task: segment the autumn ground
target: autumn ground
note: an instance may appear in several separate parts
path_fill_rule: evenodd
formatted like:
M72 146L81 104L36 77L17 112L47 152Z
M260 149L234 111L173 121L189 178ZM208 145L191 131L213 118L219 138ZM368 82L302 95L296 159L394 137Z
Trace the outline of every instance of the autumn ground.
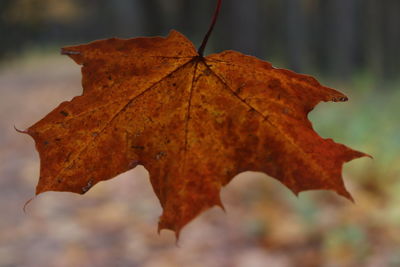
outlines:
M372 91L367 79L357 78L347 91L351 98L351 102L339 104L321 104L311 115L316 129L325 137L331 137L354 148L372 154L375 159L360 159L347 164L344 171L345 181L356 202L352 203L330 192L305 192L298 199L276 181L262 174L246 173L238 176L221 194L227 213L217 208L208 211L184 228L177 247L173 234L167 231L157 234L157 221L161 208L151 188L146 170L140 167L109 181L98 184L84 196L67 193L46 193L35 198L27 207L25 215L22 209L25 202L33 196L39 169L39 161L32 139L13 130L13 126L23 129L31 125L60 103L80 93L80 70L67 57L30 55L18 60L3 62L0 69L0 215L0 266L140 266L151 267L184 266L234 267L291 266L400 266L400 159L398 153L400 146L399 131L400 89Z

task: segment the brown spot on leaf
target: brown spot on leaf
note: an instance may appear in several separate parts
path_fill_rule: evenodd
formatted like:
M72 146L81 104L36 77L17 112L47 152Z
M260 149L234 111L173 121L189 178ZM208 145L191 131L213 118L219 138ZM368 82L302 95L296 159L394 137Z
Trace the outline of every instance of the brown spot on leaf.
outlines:
M59 112L61 113L59 114L61 114L66 117L70 114L69 113L63 110Z

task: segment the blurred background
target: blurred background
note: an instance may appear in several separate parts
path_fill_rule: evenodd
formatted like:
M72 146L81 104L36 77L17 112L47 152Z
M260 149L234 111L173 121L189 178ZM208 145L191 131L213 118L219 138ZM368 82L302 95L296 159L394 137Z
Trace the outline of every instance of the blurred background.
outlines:
M212 0L0 0L0 7L0 233L0 266L132 266L159 267L169 266L252 267L275 266L400 266L400 115L400 0L225 0L219 20L206 52L211 53L232 49L272 62L275 66L313 75L326 85L344 91L351 100L346 103L322 103L309 116L320 135L373 155L374 159L360 159L347 164L344 169L345 183L355 200L354 204L328 191L304 192L297 198L278 182L263 174L249 172L238 175L221 193L226 213L217 208L207 211L184 228L177 247L172 232L167 231L157 234L157 222L161 209L149 183L147 171L141 166L109 181L99 184L83 196L66 193L46 193L34 199L27 207L26 214L22 210L24 203L33 196L39 172L39 159L31 139L14 131L13 126L24 129L40 119L61 102L81 93L80 68L66 57L59 55L60 47L104 38L167 35L170 29L180 30L198 46L207 29L216 1Z

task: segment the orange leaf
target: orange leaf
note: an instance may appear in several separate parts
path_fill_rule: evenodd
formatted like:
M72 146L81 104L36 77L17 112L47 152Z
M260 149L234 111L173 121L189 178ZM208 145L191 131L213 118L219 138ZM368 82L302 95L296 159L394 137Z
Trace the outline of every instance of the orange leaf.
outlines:
M296 194L301 191L313 189L327 189L351 199L344 186L341 173L343 163L367 155L330 140L321 138L313 129L306 115L321 101L347 101L346 95L321 85L314 78L286 70L273 68L270 63L233 51L227 51L205 57L200 56L190 41L175 30L166 38L139 38L124 40L114 38L66 48L61 50L82 66L83 83L83 94L63 103L44 118L25 131L34 138L41 161L40 179L37 188L37 194L47 191L68 191L83 194L98 182L112 178L141 164L148 169L154 190L163 208L158 229L171 229L178 234L181 228L201 212L215 205L222 206L219 195L221 187L226 185L237 174L244 171L258 171L266 173L282 182Z

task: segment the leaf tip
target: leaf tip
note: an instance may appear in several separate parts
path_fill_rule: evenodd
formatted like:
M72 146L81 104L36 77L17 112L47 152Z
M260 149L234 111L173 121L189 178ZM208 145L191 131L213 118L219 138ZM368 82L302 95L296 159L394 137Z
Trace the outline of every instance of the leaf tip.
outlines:
M338 93L340 94L336 94L331 97L330 101L335 102L346 102L350 99L347 96L339 92Z
M348 97L346 96L342 96L344 97L340 97L336 100L339 102L344 102L348 101Z
M343 188L343 190L336 191L337 193L338 194L343 197L347 199L353 203L354 205L355 201L354 198L352 196L347 190Z
M64 55L70 55L68 56L73 55L80 55L81 53L82 52L69 50L66 48L61 48L61 54Z
M24 205L23 206L23 210L24 214L28 213L25 211L27 211L27 207L36 196L35 196L26 201Z
M175 244L178 248L179 247L180 235L180 229L179 229L175 231L174 230L175 236Z
M178 35L182 35L180 32L174 29L171 29L168 34L168 36Z
M367 157L371 159L375 159L374 158L373 156L369 154L363 153L363 156L361 157Z
M21 130L19 129L14 125L15 132L16 131L19 133L25 134L29 134L27 130Z
M160 235L162 230L170 230L174 232L175 238L175 244L178 248L179 246L180 234L181 228L175 229L174 228L165 226L162 222L159 222L157 231L158 235Z
M219 203L215 205L222 209L223 212L226 213L226 209L224 205L223 206L222 202Z

